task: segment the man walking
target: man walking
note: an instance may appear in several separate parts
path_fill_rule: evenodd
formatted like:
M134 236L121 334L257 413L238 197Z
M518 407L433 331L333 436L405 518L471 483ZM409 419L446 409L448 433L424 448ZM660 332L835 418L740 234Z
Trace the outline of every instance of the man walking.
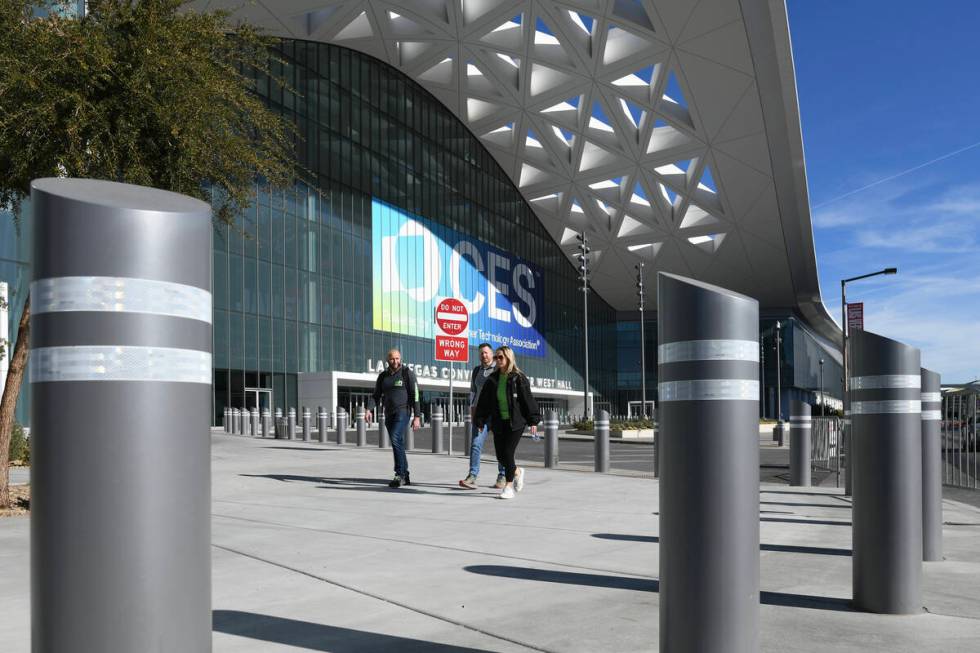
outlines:
M390 439L394 460L394 478L387 484L391 488L398 488L403 485L411 485L407 457L404 445L404 435L410 420L412 430L418 430L420 426L420 400L417 380L414 373L402 364L400 351L393 347L387 354L388 367L380 373L377 379L373 397L374 406L384 406L385 423ZM368 421L372 421L372 415L370 410L365 414Z
M487 343L480 343L478 350L480 364L474 368L471 375L470 392L469 396L471 421L482 389L486 380L495 370L492 346ZM471 422L471 443L469 461L470 466L468 474L465 479L459 481L459 486L466 489L477 489L477 479L480 468L482 449L488 433L488 425L478 428ZM498 475L494 487L501 490L506 483L504 466L498 461Z

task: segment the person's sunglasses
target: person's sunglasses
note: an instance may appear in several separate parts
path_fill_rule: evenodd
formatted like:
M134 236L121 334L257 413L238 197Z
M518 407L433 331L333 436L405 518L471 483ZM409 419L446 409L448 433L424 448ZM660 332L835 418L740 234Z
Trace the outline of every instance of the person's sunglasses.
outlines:
M497 355L493 357L497 360L504 360L505 358L505 356L501 355Z

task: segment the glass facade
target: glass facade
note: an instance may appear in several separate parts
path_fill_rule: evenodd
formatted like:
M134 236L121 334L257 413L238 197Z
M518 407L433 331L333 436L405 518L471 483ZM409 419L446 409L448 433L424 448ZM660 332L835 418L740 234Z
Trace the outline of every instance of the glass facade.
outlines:
M535 306L535 328L546 341L544 356L518 355L518 364L531 376L566 380L574 390L582 390L582 298L576 271L494 159L477 140L437 99L398 71L366 55L328 44L285 40L275 49L272 70L294 93L262 77L257 84L269 105L293 121L298 130L297 158L312 180L287 191L271 192L260 186L257 201L233 228L216 228L214 236L214 406L217 419L226 405L244 406L254 388L271 388L275 407L297 405L297 373L330 371L367 372L367 361L382 359L389 346L398 346L407 362L433 364L433 340L377 328L376 305L388 313L416 309L376 303L375 258L384 254L373 242L378 224L377 202L429 224L435 234L463 234L482 257L488 279L491 250L503 251L530 268L540 271L542 306ZM614 397L616 351L615 312L593 293L589 303L590 383L601 397ZM498 280L483 291L487 297L508 285ZM528 307L515 300L514 308L528 318Z

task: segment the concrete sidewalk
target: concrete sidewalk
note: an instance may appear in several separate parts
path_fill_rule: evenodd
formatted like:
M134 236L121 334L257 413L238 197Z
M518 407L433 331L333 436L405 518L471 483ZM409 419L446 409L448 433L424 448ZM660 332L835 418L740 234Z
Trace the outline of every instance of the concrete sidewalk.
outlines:
M463 491L455 483L466 473L464 459L420 453L409 456L414 486L389 491L390 450L311 446L298 442L263 440L213 434L214 651L422 651L656 651L658 639L658 483L652 479L528 467L528 485L515 501L499 501L494 490ZM980 509L946 501L945 562L925 564L924 614L906 617L872 615L850 610L850 504L837 489L795 489L766 483L761 491L761 631L763 651L977 651L980 643ZM0 652L29 651L28 518L0 519ZM480 478L484 485L493 482L494 470L488 468Z

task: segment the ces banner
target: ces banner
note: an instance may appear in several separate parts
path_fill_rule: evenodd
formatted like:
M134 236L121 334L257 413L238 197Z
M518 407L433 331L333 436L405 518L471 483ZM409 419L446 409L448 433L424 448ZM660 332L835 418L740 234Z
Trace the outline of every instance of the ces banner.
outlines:
M448 297L458 298L470 312L469 334L472 343L487 341L495 346L507 345L520 354L538 357L545 356L545 342L539 327L543 305L543 277L538 267L454 230L375 199L372 203L373 299L373 329L430 339L434 338L433 312L439 301Z

